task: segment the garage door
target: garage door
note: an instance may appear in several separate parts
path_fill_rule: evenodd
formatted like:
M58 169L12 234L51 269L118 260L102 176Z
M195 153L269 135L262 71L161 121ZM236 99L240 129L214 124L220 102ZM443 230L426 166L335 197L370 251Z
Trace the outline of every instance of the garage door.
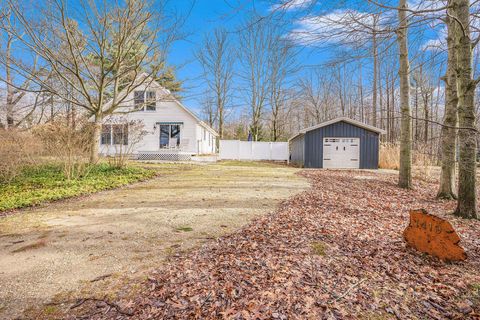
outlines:
M323 138L323 168L359 168L360 158L360 147L359 149L360 142L360 138Z

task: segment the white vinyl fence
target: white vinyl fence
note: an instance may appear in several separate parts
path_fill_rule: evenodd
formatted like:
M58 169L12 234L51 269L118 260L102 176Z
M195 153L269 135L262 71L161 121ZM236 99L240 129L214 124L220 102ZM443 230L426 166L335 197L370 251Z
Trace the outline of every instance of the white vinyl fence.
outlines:
M287 161L289 158L288 142L258 142L250 141L228 140L220 140L219 151L219 158L226 160L264 160Z

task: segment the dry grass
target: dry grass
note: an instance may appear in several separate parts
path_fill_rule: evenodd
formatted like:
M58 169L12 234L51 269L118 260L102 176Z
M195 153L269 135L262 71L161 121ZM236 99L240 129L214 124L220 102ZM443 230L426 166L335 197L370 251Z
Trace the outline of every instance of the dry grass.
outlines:
M181 232L189 232L193 231L193 228L192 227L184 226L182 227L178 227L177 226L176 231Z
M384 169L389 169L398 170L399 168L399 145L395 144L388 143L380 145L380 149L379 164L379 168Z
M413 154L413 162L417 170L414 171L414 177L421 180L426 181L430 181L434 177L433 168L437 165L435 160L432 154L431 155L431 150L430 146L426 145L417 145L417 147Z
M324 242L318 241L320 242L313 242L311 245L311 249L313 254L321 256L325 256L326 254L326 245Z
M412 150L412 165L414 166L413 177L425 181L430 181L434 176L434 169L436 165L436 161L434 157L431 153L430 146L417 144L415 150ZM398 144L385 143L380 146L379 168L384 169L389 169L398 170L400 161L399 156L400 152L400 148Z
M36 242L29 244L26 245L11 251L13 253L17 253L40 248L46 246L47 242L45 238L41 238L41 239L36 241Z

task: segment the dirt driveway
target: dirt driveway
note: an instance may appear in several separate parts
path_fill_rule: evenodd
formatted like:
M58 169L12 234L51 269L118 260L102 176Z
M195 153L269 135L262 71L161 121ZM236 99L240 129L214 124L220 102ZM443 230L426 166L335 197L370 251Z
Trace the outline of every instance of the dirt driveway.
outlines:
M108 304L104 301L87 301L73 310L66 307L62 319L116 320L177 319L360 319L366 320L409 319L480 319L480 221L456 218L451 213L455 207L455 201L439 201L434 198L438 183L413 180L414 189L408 190L397 188L398 175L356 170L306 170L301 173L312 182L311 188L283 202L275 213L263 215L237 232L232 233L161 265L139 284L140 288L132 295L123 299L109 299ZM444 262L406 246L402 234L409 221L408 211L413 208L424 208L429 212L450 221L462 239L460 244L467 252L468 260L460 262Z
M97 292L109 295L107 288L122 286L129 278L142 277L149 268L157 265L176 252L185 251L233 230L245 224L254 217L272 210L283 200L307 188L309 182L296 174L297 169L267 164L249 164L233 162L203 165L168 164L154 165L161 174L158 178L121 189L101 193L85 198L62 202L20 212L0 220L0 318L12 318L20 315L25 308L47 308L47 312L55 313L55 305L43 305L55 299L72 295L76 297Z

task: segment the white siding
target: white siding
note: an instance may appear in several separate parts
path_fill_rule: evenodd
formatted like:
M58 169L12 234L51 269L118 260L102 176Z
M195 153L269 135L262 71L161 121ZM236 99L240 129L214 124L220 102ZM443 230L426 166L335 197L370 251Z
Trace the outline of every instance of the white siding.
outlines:
M133 149L134 153L146 151L150 152L159 150L159 141L160 129L158 124L154 130L155 124L161 122L179 122L183 123L180 130L180 143L183 151L193 154L203 154L212 153L215 149L209 146L209 141L203 139L203 131L207 131L207 138L214 136L210 131L205 129L194 116L187 111L178 103L172 100L168 101L157 101L155 111L142 111L130 112L133 108L133 93L125 100L125 107L117 109L117 113L105 118L104 121L106 123L120 119L126 119L127 121L136 120L140 120L143 124L145 129L148 133L138 145ZM100 152L104 154L110 154L115 152L115 148L100 145ZM164 99L165 93L161 87L157 87L156 91L158 100ZM137 90L142 90L145 88L140 88Z
M216 153L216 137L208 130L203 126L198 124L197 128L197 132L199 152L201 154L211 154Z

